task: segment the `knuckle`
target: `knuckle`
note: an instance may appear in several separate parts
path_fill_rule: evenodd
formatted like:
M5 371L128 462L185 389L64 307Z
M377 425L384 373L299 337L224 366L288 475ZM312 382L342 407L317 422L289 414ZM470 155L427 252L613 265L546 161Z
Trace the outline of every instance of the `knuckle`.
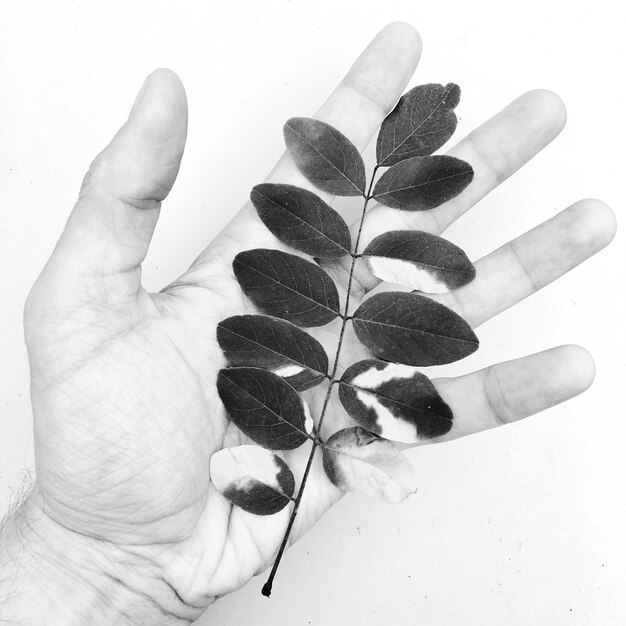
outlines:
M103 178L103 172L105 168L103 153L99 153L93 160L83 178L79 194L79 198L83 198L84 196L89 195Z
M43 312L46 310L45 301L40 284L40 279L37 279L31 288L25 300L23 310L23 319L25 331L28 337L28 331L36 325L41 318Z

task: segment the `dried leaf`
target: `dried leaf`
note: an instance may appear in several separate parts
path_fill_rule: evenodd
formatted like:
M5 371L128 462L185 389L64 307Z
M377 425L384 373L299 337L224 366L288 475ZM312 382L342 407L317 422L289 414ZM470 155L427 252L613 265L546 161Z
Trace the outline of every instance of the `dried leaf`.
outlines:
M335 259L348 254L351 248L351 238L349 228L341 216L317 195L309 191L293 185L265 183L255 186L251 193L251 200L264 224L278 239L290 246L318 258Z
M375 360L363 360L352 365L344 372L339 385L339 397L348 414L361 426L372 433L390 440L407 443L417 443L444 435L451 429L454 417L450 408L443 400L428 377L413 367L394 363L387 363Z
M373 274L382 280L404 285L426 293L443 293L465 285L475 277L475 269L463 250L445 239L426 232L405 230L388 232L374 239L363 252L365 263Z
M430 210L459 195L472 181L474 173L470 164L454 157L442 155L422 157L418 156L407 159L392 166L381 176L374 188L373 197L384 205L402 210L417 211Z
M447 364L461 359L473 353L478 347L478 339L465 321L450 309L426 297L414 293L394 292L378 293L364 301L354 313L353 326L358 339L378 357L388 361L417 366L426 366Z
M376 152L378 165L391 166L410 157L430 155L446 143L456 129L457 119L454 109L459 104L460 88L452 82L444 86L440 84L428 84L415 87L401 97L393 111L385 119L378 134Z
M231 419L240 430L258 444L273 450L285 450L297 448L308 439L313 427L313 422L307 405L297 392L285 380L273 373L263 369L251 367L237 367L219 370L217 385L219 395Z
M235 447L222 449L213 455L210 462L210 475L214 486L222 495L234 505L256 515L269 515L279 512L291 501L295 488L295 480L292 472L283 460L268 450L254 445L244 445Z
M336 286L328 274L317 265L298 256L271 249L256 249L241 252L234 258L233 265L235 275L245 294L265 313L288 320L300 326L306 327L321 326L327 324L338 316L340 303Z
M340 196L356 196L365 194L366 181L364 163L356 147L340 132L328 124L311 118L292 118L286 122L283 130L286 145L298 168L311 183L323 191Z
M399 503L416 491L416 481L413 467L406 457L389 442L359 427L352 427L338 431L328 439L323 448L323 465L327 476L332 483L343 491L361 494L377 498L392 503Z
M266 369L283 378L297 390L304 390L312 387L324 380L328 372L328 358L321 344L310 335L289 322L273 317L258 315L241 315L227 318L219 323L217 329L217 339L227 359L232 366L252 366Z

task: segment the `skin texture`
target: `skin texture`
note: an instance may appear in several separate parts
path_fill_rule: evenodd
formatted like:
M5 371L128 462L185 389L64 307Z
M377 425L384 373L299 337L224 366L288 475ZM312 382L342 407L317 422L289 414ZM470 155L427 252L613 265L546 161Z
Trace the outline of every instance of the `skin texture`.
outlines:
M215 389L217 370L225 364L214 333L217 323L228 316L255 312L236 284L230 263L241 250L265 247L289 251L263 226L249 202L178 280L158 293L148 293L141 287L141 267L163 201L176 180L186 138L187 104L181 81L170 70L157 70L148 77L124 126L92 164L61 239L28 298L25 311L26 339L31 363L37 479L26 508L33 526L96 555L94 570L110 572L128 588L133 602L123 601L132 624L134 613L152 603L186 619L196 617L218 596L234 591L271 564L288 520L289 508L272 517L257 517L231 507L213 488L208 471L211 454L223 447L247 443L225 415ZM582 200L542 225L477 262L477 279L454 294L432 296L461 314L475 327L541 288L605 246L612 239L616 225L611 210L599 200ZM438 234L557 136L566 121L560 98L545 90L526 93L453 147L449 153L472 163L475 179L460 196L431 212L409 213L375 205L367 215L360 248L387 230L414 228ZM594 363L583 348L564 346L458 378L439 379L434 384L455 413L455 425L442 442L523 418L583 392L594 379ZM382 120L402 94L418 62L422 43L412 27L398 22L377 35L315 117L335 126L362 150L374 136ZM341 495L326 479L317 455L293 534L294 541L308 530ZM285 154L266 180L311 188ZM353 306L380 282L359 262ZM346 336L339 372L356 359L368 357L349 330ZM350 423L334 394L323 435ZM339 321L312 333L334 354ZM309 451L307 446L283 455L298 479ZM337 261L324 264L338 284L341 300L345 300L346 267ZM323 385L304 393L316 418L326 389Z

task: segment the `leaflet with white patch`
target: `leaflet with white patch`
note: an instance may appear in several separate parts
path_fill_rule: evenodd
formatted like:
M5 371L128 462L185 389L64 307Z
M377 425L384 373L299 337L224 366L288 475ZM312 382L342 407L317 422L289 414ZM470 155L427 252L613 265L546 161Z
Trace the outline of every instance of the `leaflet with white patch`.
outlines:
M364 259L367 266L372 273L378 278L383 281L394 283L427 293L444 293L450 291L450 287L444 282L438 279L432 272L409 261L385 257L371 256L365 256Z
M276 461L276 455L258 446L250 445L245 445L236 447L223 449L211 457L211 476L214 484L220 491L225 485L224 480L241 487L247 485L256 480L278 489L277 476L281 469Z
M374 389L380 386L381 384L397 378L411 378L420 372L414 367L396 363L384 363L380 361L372 360L367 361L361 361L362 365L368 362L372 363L371 367L361 372L351 379L351 383L359 387L370 389Z
M302 405L305 417L304 422L304 429L307 434L311 434L314 429L314 422L312 417L307 403L302 399Z
M356 394L358 399L367 407L371 409L376 413L377 419L377 425L380 429L380 433L387 439L400 442L415 442L416 438L416 430L414 424L405 420L400 416L396 416L377 399L376 396L365 391L357 390Z
M399 503L416 491L416 477L412 464L389 441L379 438L359 427L351 427L339 431L329 438L323 448L323 466L330 481L341 490L373 497L392 503Z
M322 382L327 375L328 367L328 358L321 344L309 334L287 321L265 315L238 315L221 321L217 329L217 339L230 365L235 366L252 366L266 369L282 377L298 391L308 389Z
M280 511L289 503L295 488L295 481L293 475L284 461L268 450L254 445L243 445L237 447L220 450L212 456L210 463L210 473L213 484L218 491L233 504L251 513L259 515L269 515Z
M275 374L284 378L288 378L296 375L306 370L304 367L292 363L280 366L272 370Z
M408 443L421 443L447 433L452 428L453 418L451 409L443 400L430 380L416 368L409 366L368 359L356 363L349 367L341 378L339 386L339 398L347 413L363 428L377 435L393 441Z
M475 278L475 268L463 250L451 242L443 238L424 231L406 230L398 230L385 233L372 240L365 249L362 256L366 264L375 276L385 281L406 286L412 289L427 293L443 293L461 287Z

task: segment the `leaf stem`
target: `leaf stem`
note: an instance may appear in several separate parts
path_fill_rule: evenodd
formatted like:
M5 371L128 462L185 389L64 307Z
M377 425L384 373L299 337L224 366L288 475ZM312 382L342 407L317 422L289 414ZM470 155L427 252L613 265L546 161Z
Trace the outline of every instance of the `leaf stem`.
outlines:
M379 166L377 163L372 173L367 193L364 197L364 203L354 247L354 251L350 254L352 259L349 274L344 312L341 316L342 322L332 370L330 376L330 381L317 425L317 431L320 432L331 396L339 361L347 323L353 317L348 315L354 271L357 259L361 256L358 252L364 221L369 201L372 197L371 193L374 181ZM314 441L307 462L289 521L279 549L268 578L261 591L262 595L269 597L271 594L273 581L284 552L287 546L292 529L297 515L304 491L319 442Z

